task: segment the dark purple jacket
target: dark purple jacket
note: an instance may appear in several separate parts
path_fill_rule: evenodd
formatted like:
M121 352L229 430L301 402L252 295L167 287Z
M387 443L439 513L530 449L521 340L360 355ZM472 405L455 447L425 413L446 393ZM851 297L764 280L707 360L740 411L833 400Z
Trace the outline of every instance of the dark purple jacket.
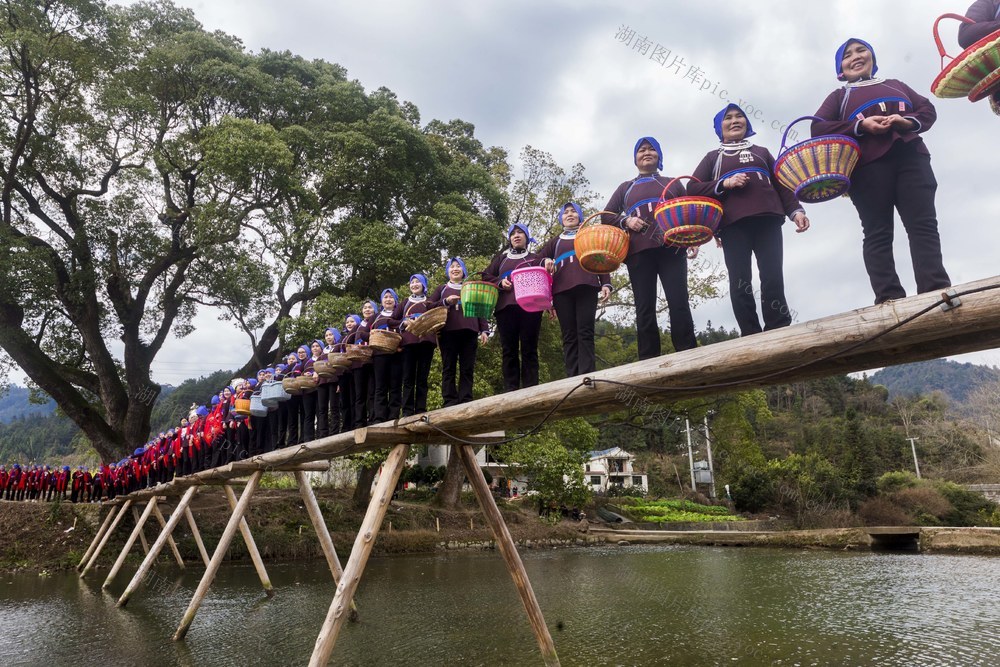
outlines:
M936 119L936 112L932 103L905 84L895 79L887 79L875 84L856 86L850 84L832 92L814 115L825 120L812 122L812 135L843 134L854 138L858 141L861 151L858 167L874 161L886 154L897 141L914 143L918 152L930 154L919 134L928 131ZM917 129L905 131L891 130L885 134L875 135L859 133L861 119L866 117L897 114L917 122Z
M795 212L803 209L792 191L782 185L773 177L775 160L768 150L762 146L751 145L743 155L735 151L724 152L719 149L708 152L692 175L702 182L691 181L687 186L688 194L713 198L721 202L723 206L722 228L748 217L767 214L791 216ZM749 182L741 188L729 190L722 189L722 181L738 170L748 170Z
M606 285L610 288L611 284L610 274L595 275L584 270L580 265L575 253L575 237L564 238L561 234L549 239L538 253L539 257L553 259L556 264L556 271L553 277L553 294L561 293L582 285L588 285L593 287L595 291Z
M652 176L638 176L634 179L620 184L603 209L617 214L602 214L602 223L616 225L629 233L629 249L625 263L628 264L630 258L642 251L663 246L663 233L656 224L654 214L655 208L660 201L663 190L672 179L658 174ZM644 232L635 232L624 226L624 218L629 215L639 217L648 224ZM671 185L666 198L683 196L687 193L682 182L677 181Z
M966 49L981 39L1000 29L1000 0L977 0L969 8L966 13L966 17L974 21L974 24L961 24L958 33L958 42L962 48Z
M411 302L409 296L395 307L392 317L395 322L402 322L404 319L413 315L425 313L430 307L431 300L427 299L419 302ZM429 343L436 344L436 335L432 333L421 337L418 337L410 333L404 328L402 331L402 345L405 346L420 343Z
M472 318L464 316L461 304L457 303L448 307L447 318L443 331L451 332L463 330L469 330L479 333L489 332L488 323L485 318ZM429 308L445 305L444 300L448 297L454 295L460 296L460 289L456 289L445 283L437 288L429 298Z
M490 264L483 273L484 280L496 284L499 290L499 297L494 313L499 312L511 306L517 305L513 288L505 289L499 286L499 282L505 278L509 280L511 272L516 269L532 266L537 266L541 264L541 258L538 254L528 251L524 257L512 258L508 256L507 251L503 251L494 257Z

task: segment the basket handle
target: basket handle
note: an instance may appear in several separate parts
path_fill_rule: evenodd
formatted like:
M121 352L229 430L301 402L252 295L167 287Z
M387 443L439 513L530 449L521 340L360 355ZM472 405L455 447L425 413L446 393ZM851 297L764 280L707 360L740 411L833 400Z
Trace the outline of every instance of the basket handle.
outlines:
M815 116L802 116L789 123L782 137L782 140L779 151L779 156L788 150L786 145L789 132L794 125L804 120L811 120L824 121L825 119Z
M974 21L962 15L951 13L947 13L938 17L933 24L933 35L941 60L941 68L944 69L944 58L955 59L947 54L944 46L939 34L939 24L942 19L949 18L955 19L965 23L975 23Z
M616 213L612 211L602 210L589 216L579 225L579 229L582 229L589 224L597 225L598 224L603 224L600 222L596 222L592 223L590 222L599 216L606 214L620 216L624 214L620 213Z
M692 176L679 176L670 180L664 188L662 192L660 197L661 201L666 201L666 196L669 189L674 183L679 181L682 179L687 179L701 183L700 179L698 179Z

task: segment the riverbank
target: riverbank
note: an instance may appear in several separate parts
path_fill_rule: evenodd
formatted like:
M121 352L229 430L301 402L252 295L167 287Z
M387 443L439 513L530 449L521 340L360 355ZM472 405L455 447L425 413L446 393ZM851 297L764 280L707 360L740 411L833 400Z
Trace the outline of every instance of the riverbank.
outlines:
M696 530L615 529L592 523L564 521L554 524L540 520L534 507L518 502L502 504L501 511L514 539L522 549L600 544L648 544L653 543L721 546L743 546L851 550L871 550L880 546L867 528L850 528L811 530L760 530L730 529ZM0 571L55 571L75 568L92 540L107 510L96 505L61 503L28 503L0 501ZM422 502L393 502L374 546L373 554L427 553L455 549L494 549L492 536L472 498L466 498L461 508L450 512ZM266 561L323 559L322 551L297 491L289 489L263 489L258 492L246 517L259 550ZM913 547L922 552L1000 555L1000 529L956 528L913 528ZM349 491L318 488L317 498L341 559L346 561L365 512L352 507ZM213 549L225 527L230 509L221 488L202 489L191 505L209 552ZM135 524L131 516L127 516L105 548L98 566L108 567ZM194 562L200 561L196 543L184 523L173 536L184 559ZM240 561L249 558L245 546L238 537L227 552L227 560ZM144 530L149 541L154 540L159 528L153 523ZM129 559L138 564L144 551L135 545Z

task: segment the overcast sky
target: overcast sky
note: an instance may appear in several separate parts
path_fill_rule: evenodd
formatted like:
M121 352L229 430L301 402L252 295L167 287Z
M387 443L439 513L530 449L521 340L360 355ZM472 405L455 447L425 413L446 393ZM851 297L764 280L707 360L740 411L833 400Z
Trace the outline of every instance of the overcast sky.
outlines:
M181 0L209 30L217 29L239 37L250 51L267 47L340 64L369 91L383 85L419 107L423 120L460 118L476 125L476 136L486 145L502 145L515 157L525 144L550 152L564 168L582 162L593 187L605 200L620 182L634 176L631 150L637 136L655 135L663 146L666 175L689 174L708 150L717 147L711 117L730 100L754 106L755 142L777 153L782 138L778 128L795 118L813 113L837 84L834 69L834 51L847 37L858 36L874 45L880 75L904 81L935 104L939 120L925 136L939 183L937 202L945 263L954 285L997 274L996 249L1000 244L1000 192L994 183L997 157L989 158L1000 121L984 103L932 98L928 89L941 67L931 33L934 19L943 12L963 12L971 0L951 4L924 0L838 1L834 3L772 2L540 2L527 0L331 2L327 0ZM788 301L798 323L872 304L873 297L861 257L861 226L849 199L808 206L813 229L801 235L785 224L785 278ZM235 330L204 313L194 334L167 344L154 365L154 380L176 384L188 377L244 363L250 346ZM695 324L736 325L727 296L696 308ZM914 281L903 229L897 221L896 265L907 292L913 293ZM1000 349L956 358L1000 366ZM941 33L953 55L958 22L947 21ZM712 244L702 250L721 266L723 253ZM651 57L669 49L664 65ZM621 32L635 31L632 41L623 43ZM808 123L799 124L801 136L808 135Z

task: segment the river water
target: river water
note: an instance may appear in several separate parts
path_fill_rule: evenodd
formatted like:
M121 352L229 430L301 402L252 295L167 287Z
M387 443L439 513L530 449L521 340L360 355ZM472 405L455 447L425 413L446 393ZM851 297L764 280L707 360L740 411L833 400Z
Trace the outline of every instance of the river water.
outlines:
M1000 558L960 556L664 546L522 550L522 557L564 665L1000 665ZM306 665L334 589L325 562L272 564L267 567L277 594L267 600L252 567L228 564L220 572L184 642L170 641L203 570L190 566L185 574L163 562L123 610L114 606L132 573L123 571L107 594L100 591L106 569L79 580L75 573L0 575L0 665L92 665L100 667L143 665ZM540 655L515 590L498 552L460 552L435 555L373 558L357 595L362 621L345 624L330 662L337 665L541 665Z

